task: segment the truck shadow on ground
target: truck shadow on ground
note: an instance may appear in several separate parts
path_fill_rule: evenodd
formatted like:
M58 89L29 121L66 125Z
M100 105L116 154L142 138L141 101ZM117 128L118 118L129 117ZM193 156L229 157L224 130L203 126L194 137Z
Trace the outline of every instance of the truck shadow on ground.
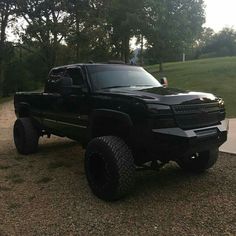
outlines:
M66 149L66 152L69 148L70 150L76 147L80 147L79 143L75 142L77 141L66 140L68 139L62 140L64 139L53 142L47 143L42 143L39 145L38 152L40 154L49 154L47 155L54 154L56 152L60 152L60 151L64 152ZM82 150L82 147L81 148Z
M146 197L151 194L163 196L166 193L175 195L179 193L179 190L188 192L197 192L200 190L198 189L205 190L202 188L211 189L214 178L211 179L210 176L214 175L214 171L210 171L203 174L193 174L186 172L182 170L174 163L167 164L164 168L157 171L137 171L135 175L136 183L132 193L126 199L132 199L141 197ZM44 160L47 159L47 169L57 169L63 167L67 169L60 169L62 175L66 175L69 167L70 171L74 173L74 180L71 181L76 184L72 188L74 189L78 183L78 179L81 178L79 181L83 181L82 185L87 185L84 170L84 151L80 145L76 142L72 141L65 139L67 140L56 140L52 143L42 143L39 148L39 152L35 155L45 158L37 160L43 165ZM203 188L201 183L203 180L205 183Z
M178 167L176 163L171 163L162 169L157 172L153 171L147 171L136 174L136 184L134 192L137 194L144 192L148 193L161 192L165 191L171 194L171 192L174 193L184 189L188 189L190 191L194 191L197 189L203 189L201 185L201 181L209 179L208 178L211 173L195 174L184 171ZM212 184L210 180L209 185L207 183L208 187ZM193 184L195 186L193 189Z

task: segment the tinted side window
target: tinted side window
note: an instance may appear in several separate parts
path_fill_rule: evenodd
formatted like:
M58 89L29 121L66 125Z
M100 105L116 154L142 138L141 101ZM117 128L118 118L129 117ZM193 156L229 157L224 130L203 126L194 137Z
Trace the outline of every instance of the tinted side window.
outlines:
M66 72L66 75L72 78L73 82L73 85L76 86L80 86L84 85L83 74L81 69L79 68L68 68Z
M49 77L45 85L45 90L43 90L47 93L58 93L59 91L60 76L63 76L65 73L65 69L63 68L59 68L61 69L54 69L50 72Z
M61 69L55 69L51 71L50 76L50 77L57 76L63 76L65 72L65 69L63 68L59 68Z

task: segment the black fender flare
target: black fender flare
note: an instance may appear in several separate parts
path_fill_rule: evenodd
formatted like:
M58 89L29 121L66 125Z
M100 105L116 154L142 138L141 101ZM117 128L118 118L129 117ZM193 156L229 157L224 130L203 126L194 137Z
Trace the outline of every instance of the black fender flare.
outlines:
M89 131L90 129L89 136L92 137L93 137L93 129L96 124L96 121L102 119L111 119L116 120L125 125L129 130L133 127L133 123L129 115L126 113L114 110L108 109L98 109L93 111L90 117L90 122Z
M17 116L18 117L22 117L21 115L22 113L27 114L27 117L29 117L31 112L31 109L30 104L24 102L20 102L17 106L16 104L15 112Z

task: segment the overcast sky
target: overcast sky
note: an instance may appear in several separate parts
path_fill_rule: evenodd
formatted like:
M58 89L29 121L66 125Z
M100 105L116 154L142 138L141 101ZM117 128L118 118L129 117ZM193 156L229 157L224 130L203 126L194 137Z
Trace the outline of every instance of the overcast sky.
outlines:
M210 27L217 31L221 30L224 26L233 27L236 29L236 0L205 0L206 8L206 22L205 26Z

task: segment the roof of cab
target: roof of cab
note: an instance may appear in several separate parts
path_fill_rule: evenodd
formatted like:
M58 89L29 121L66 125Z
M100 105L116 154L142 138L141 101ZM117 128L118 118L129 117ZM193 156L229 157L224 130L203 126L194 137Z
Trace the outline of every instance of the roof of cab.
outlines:
M75 63L77 64L72 64L60 66L52 68L52 70L55 70L60 69L73 67L86 66L91 66L95 65L96 66L100 65L103 66L101 65L105 66L103 65L114 66L138 66L136 65L127 64L111 63Z

